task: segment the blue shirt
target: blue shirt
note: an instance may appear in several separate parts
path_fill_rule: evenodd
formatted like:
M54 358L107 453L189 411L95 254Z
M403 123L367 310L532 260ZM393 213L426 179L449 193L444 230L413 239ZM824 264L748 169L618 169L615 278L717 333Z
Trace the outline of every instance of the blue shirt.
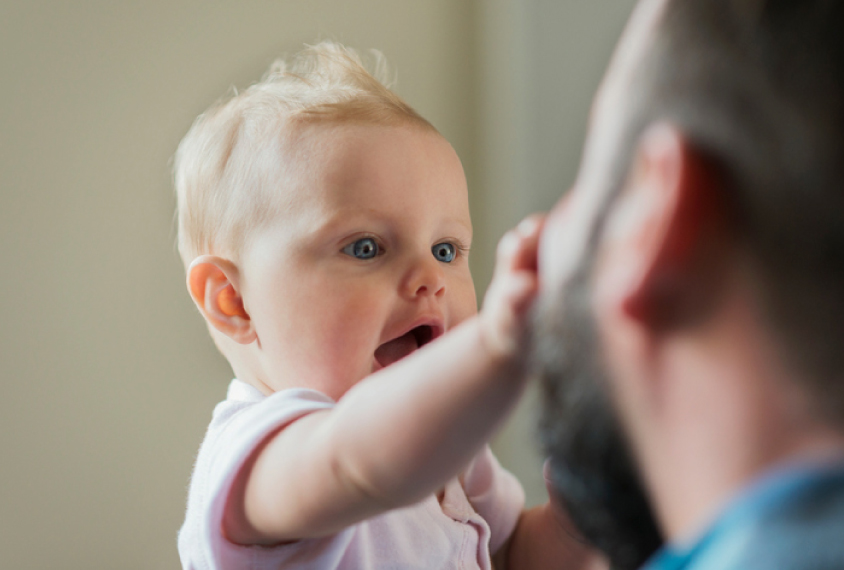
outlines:
M831 466L803 466L780 470L764 477L752 485L733 501L705 533L691 543L670 545L657 552L641 570L721 570L780 569L811 570L844 569L844 464Z

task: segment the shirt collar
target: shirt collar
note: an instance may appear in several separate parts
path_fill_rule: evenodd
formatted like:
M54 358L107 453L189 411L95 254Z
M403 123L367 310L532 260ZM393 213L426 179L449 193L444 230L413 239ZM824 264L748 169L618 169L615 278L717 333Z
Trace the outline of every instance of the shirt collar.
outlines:
M680 570L691 569L696 561L705 555L711 558L714 550L721 549L725 554L730 551L731 542L739 541L752 522L772 510L799 499L803 494L820 485L835 480L844 481L844 462L828 463L792 464L772 470L757 479L730 501L719 517L701 534L695 539L665 546L660 550L643 566L642 570Z
M256 388L245 382L235 379L231 381L231 382L228 388L227 395L227 400L232 401L256 402L263 400L265 396Z

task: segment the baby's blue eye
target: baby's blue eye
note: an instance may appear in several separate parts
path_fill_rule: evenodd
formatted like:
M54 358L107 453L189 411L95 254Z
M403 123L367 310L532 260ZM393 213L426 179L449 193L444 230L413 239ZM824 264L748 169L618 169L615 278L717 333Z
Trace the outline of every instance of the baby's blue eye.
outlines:
M445 263L449 263L454 260L456 253L456 249L453 244L444 242L444 243L437 244L432 248L432 252L437 260Z
M358 240L344 247L342 251L346 254L359 259L367 260L376 257L380 252L380 248L377 242L372 238L367 237Z

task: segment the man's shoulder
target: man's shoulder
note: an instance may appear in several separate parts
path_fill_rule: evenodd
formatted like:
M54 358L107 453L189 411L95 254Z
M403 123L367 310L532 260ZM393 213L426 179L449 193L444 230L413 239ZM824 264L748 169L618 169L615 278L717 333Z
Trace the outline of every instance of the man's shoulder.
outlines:
M836 477L820 483L779 509L772 510L753 522L736 542L733 551L735 556L730 564L718 566L718 570L844 570L844 477ZM694 566L695 570L708 570L716 567L709 565Z

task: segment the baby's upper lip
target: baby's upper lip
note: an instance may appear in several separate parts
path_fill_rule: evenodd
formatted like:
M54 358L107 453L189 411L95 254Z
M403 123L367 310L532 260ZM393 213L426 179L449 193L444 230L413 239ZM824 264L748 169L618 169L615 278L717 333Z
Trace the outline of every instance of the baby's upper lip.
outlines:
M442 317L438 315L427 315L419 317L407 325L400 329L398 333L387 337L379 346L403 336L409 332L421 327L428 327L431 333L430 337L425 344L443 335L445 331L444 321Z
M404 358L443 334L445 329L442 318L437 315L426 315L419 317L410 323L404 326L395 333L388 335L388 339L380 344L374 351L374 371L390 365Z

